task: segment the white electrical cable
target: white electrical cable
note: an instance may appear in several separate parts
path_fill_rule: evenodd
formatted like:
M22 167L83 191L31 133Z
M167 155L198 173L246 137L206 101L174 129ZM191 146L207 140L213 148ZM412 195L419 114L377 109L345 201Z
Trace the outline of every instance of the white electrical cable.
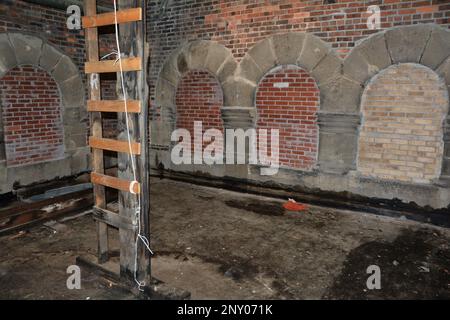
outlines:
M120 47L119 36L117 13L117 5L116 0L114 0L115 26L115 35L117 48L117 52L110 53L112 54L117 53L117 58L116 62L119 62L121 84L123 95L125 111L127 133L129 149L129 155L131 160L131 164L134 181L130 184L130 190L138 183L137 180L136 167L133 155L129 124L128 114L127 97L124 80L122 61L122 56ZM148 251L152 254L153 253L150 247L149 241L146 237L141 234L141 223L140 219L141 209L140 195L138 193L137 198L136 215L136 219L138 223L138 232L136 237L135 246L135 258L134 279L137 284L140 291L143 291L142 287L146 285L145 281L141 282L137 279L137 254L138 243L140 239Z

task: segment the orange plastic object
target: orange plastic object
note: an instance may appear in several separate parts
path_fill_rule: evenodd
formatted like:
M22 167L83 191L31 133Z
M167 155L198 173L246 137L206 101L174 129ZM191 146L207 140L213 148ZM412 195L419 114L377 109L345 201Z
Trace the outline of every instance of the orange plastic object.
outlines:
M307 210L308 206L304 204L298 203L296 201L290 200L289 201L283 204L283 206L286 210L293 211L303 211Z

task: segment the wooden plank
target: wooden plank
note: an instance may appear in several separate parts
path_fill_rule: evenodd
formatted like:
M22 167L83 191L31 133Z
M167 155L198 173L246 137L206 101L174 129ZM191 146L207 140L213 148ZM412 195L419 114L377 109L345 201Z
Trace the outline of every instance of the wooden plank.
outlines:
M91 28L109 25L115 25L115 15L113 11L108 13L100 14L93 16L86 16L82 17L83 28ZM126 9L117 11L117 23L125 23L138 21L142 21L142 12L141 8L132 8L130 9Z
M76 258L76 265L80 267L84 272L89 273L95 274L101 278L105 278L108 282L120 283L121 281L119 273L119 269L116 265L111 262L105 264L101 266L95 263L95 257L90 255L81 256Z
M16 210L12 210L10 215L3 214L0 218L0 236L1 236L22 230L25 230L41 224L50 220L58 219L70 214L89 208L93 205L93 198L91 190L85 190L66 195L56 198L47 200L52 200L52 202L45 201L39 202L39 207L34 204L30 204L30 209L17 212Z
M119 229L123 228L125 229L132 230L136 230L138 225L134 223L133 222L132 220L126 217L120 216L118 213L105 209L94 207L93 211L95 220L96 219L102 221L106 223Z
M87 103L87 110L90 112L114 112L118 113L121 112L125 112L125 105L123 100L109 100L93 101L89 100ZM141 113L141 105L140 101L134 100L127 100L127 113Z
M90 28L85 30L86 44L87 59L92 62L99 61L98 28ZM108 225L102 222L98 222L97 225L98 251L98 257L99 263L105 263L108 259ZM101 87L98 74L90 74L87 82L89 85L89 95L91 101L101 100ZM92 112L90 115L90 120L92 136L100 138L103 136L102 129L102 116L100 112ZM104 167L103 150L98 149L94 149L92 153L92 167L94 171L100 174L104 174ZM102 208L106 208L106 198L104 185L94 185L95 206ZM96 4L97 0L84 0L84 11L87 16L93 16L97 14Z
M141 124L148 118L145 114L148 103L146 92L148 86L146 82L146 72L125 73L125 89L127 99L140 100L143 109L139 116L133 115L128 115L128 121L133 141L140 141L143 152L136 159L137 180L141 183L140 201L135 195L125 192L119 192L119 209L120 215L133 219L137 222L136 210L137 204L141 203L141 212L139 216L141 228L141 235L149 239L149 219L147 207L149 200L149 194L146 184L148 176L145 172L149 162L145 152L148 142L147 126ZM136 233L122 228L119 232L120 244L120 259L121 275L132 278L136 271L138 280L147 283L151 282L150 262L151 255L142 241L138 241L136 246ZM146 52L145 21L145 15L141 23L119 25L121 50L127 56L133 54L142 58L142 70L147 70L148 61ZM118 158L119 164L117 177L128 180L133 178L133 169L128 155L119 153ZM119 8L141 7L145 10L145 0L118 0ZM126 136L126 125L127 119L125 113L118 113L118 119L120 131L119 136ZM124 95L120 90L119 96Z
M125 192L129 192L130 191L130 187L132 182L130 181L118 178L92 172L91 175L91 182L96 185L100 185L123 191ZM133 192L137 194L141 193L140 192L140 184L136 182L133 186Z
M122 141L102 138L90 137L89 142L90 147L97 149L107 150L110 151L126 153L130 154L139 155L141 152L141 147L140 143L132 142L131 141L131 145L128 141Z
M120 72L120 63L113 60L93 61L89 60L91 61L85 63L85 74L100 73L107 73ZM141 58L137 57L132 57L130 58L122 58L122 69L124 72L135 71L142 71L142 63Z
M138 174L141 186L140 201L141 206L140 223L141 235L147 238L150 246L151 237L150 236L150 195L149 164L150 160L149 153L149 149L150 143L149 138L150 134L149 129L150 128L148 110L149 98L149 89L147 76L147 72L150 61L150 47L147 41L146 31L147 29L145 18L137 30L136 39L138 51L136 52L141 52L142 58L143 72L138 73L138 87L137 85L138 98L144 107L138 119L139 131L139 139L142 148L141 155L137 160ZM151 254L147 248L141 243L138 247L138 266L137 273L141 280L148 282L155 280L152 276L151 271ZM180 292L179 295L180 298L190 296L190 293ZM143 0L139 2L145 11L146 1Z
M76 196L80 194L91 194L93 190L87 189L85 190L79 191L75 193L71 193L58 196L51 198L30 203L20 203L16 206L9 208L0 210L0 219L17 215L28 212L28 211L37 210L43 207L51 205L57 202L61 202L69 200Z

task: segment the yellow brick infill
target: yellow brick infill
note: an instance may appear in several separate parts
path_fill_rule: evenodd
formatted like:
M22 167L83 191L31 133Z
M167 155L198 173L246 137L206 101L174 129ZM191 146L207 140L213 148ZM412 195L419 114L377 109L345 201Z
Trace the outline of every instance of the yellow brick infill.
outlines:
M364 175L384 179L418 183L430 183L440 175L443 152L443 122L448 110L448 97L444 81L432 70L420 65L409 63L405 63L389 67L373 78L363 95L361 108L363 116L363 123L360 134L358 160L358 170Z

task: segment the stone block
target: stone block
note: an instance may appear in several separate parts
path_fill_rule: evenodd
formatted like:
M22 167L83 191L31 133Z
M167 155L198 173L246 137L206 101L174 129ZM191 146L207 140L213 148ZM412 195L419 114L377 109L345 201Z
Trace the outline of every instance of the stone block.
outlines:
M17 62L14 50L10 42L7 34L0 34L0 77L3 77L6 73L17 65Z
M45 70L50 73L55 67L63 55L61 52L52 46L48 45L49 44L44 44L43 46L42 53L40 58L39 65L43 70Z
M17 33L10 33L9 36L10 41L13 45L18 65L38 65L41 56L43 43L42 39L29 35Z
M84 105L85 99L85 90L83 82L80 76L78 74L73 77L64 81L59 83L59 89L61 93L62 100L65 107L76 107Z
M431 25L418 24L416 25L397 27L387 30L385 34L386 41L388 50L390 54L391 58L394 63L406 63L408 62L419 63L431 33L432 29Z
M335 55L331 50L328 55L320 61L318 65L312 70L311 74L316 81L318 85L324 84L330 81L340 75L341 71L342 60Z
M160 78L157 84L156 91L156 104L159 106L174 106L175 104L175 99L176 89L171 83L166 80Z
M233 78L223 83L222 86L224 97L224 106L231 106L250 107L254 107L254 97L256 89L256 86L245 80L241 78Z
M165 63L162 68L160 72L159 77L164 79L171 83L173 86L177 86L181 76L177 69L177 55L172 55Z
M272 37L273 49L276 56L276 60L278 65L287 65L291 64L294 65L296 64L302 50L306 36L306 33L287 33L283 34L275 35Z
M248 51L247 55L252 57L253 61L257 64L260 70L265 74L277 65L277 58L274 53L272 45L272 39L266 39L256 44Z
M68 56L63 56L55 66L51 74L54 79L57 83L61 83L76 76L79 76L79 71L77 67Z
M440 76L442 76L448 86L450 86L450 56L446 61L442 63L436 71ZM450 94L450 91L449 92Z
M450 56L450 31L441 27L435 26L432 30L431 35L424 52L421 61L421 63L433 69L437 68L438 66Z
M385 43L384 33L380 34L376 34L357 44L345 60L343 64L343 74L347 77L353 79L361 84L365 84L377 73L391 65L391 59Z
M356 113L360 107L360 101L363 90L361 85L342 76L333 79L324 85L319 87L320 91L321 107L321 111L351 113Z
M309 72L314 69L321 60L329 53L331 49L324 41L317 37L308 33L304 41L304 45L299 58L298 59L297 64L304 69Z
M345 173L356 168L357 137L356 130L354 134L340 134L320 132L319 144L320 146L318 160L320 171L336 173Z
M238 65L236 61L235 61L233 57L229 57L222 67L218 72L218 79L220 83L227 81L230 77L234 77L236 69L237 69Z
M221 45L216 43L211 43L209 49L207 57L205 62L204 63L205 68L211 72L213 74L217 76L218 72L220 68L225 62L228 58L233 58L231 53L228 49Z
M241 61L239 65L239 76L244 78L256 84L257 84L264 75L264 73L253 60L251 56L246 55Z
M200 70L205 70L205 63L208 56L209 50L211 43L210 41L205 41L201 40L199 41L195 41L190 43L185 50L185 54L187 58L188 66L189 70L199 69Z

